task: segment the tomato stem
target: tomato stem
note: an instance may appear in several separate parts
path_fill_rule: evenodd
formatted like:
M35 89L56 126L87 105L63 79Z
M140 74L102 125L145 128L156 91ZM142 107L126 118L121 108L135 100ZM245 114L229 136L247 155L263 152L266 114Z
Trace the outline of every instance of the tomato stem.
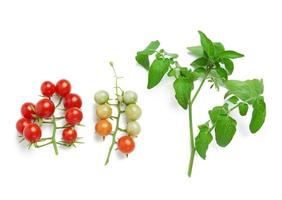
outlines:
M188 110L189 116L189 125L190 137L190 141L191 151L189 164L188 171L188 175L190 178L192 174L193 162L194 162L195 148L194 140L193 127L192 110L192 106L191 97L190 100L188 101L190 101L188 109L190 110Z
M112 142L109 148L109 149L105 163L106 166L108 164L110 159L111 153L115 144L116 144L116 135L119 129L119 123L121 114L120 103L118 103L117 107L118 115L116 119L116 124L115 129L112 135Z
M56 155L58 155L58 151L56 139L56 131L57 129L56 120L53 114L52 119L53 128L52 133L52 141L54 150Z
M208 76L210 70L208 70L202 80L199 86L192 99L190 97L188 105L189 124L190 139L190 143L191 149L189 162L188 169L188 176L191 177L192 173L193 166L195 153L196 150L195 149L194 137L193 128L193 119L192 110L192 106L199 93L203 86Z
M121 77L118 77L113 64L114 63L110 62L110 66L112 67L114 73L115 81L115 88L116 102L117 102L115 106L117 107L117 116L113 118L116 119L116 124L115 129L112 135L112 142L109 148L109 149L105 163L106 166L109 163L111 154L114 146L116 143L116 135L119 130L119 127L120 117L123 112L121 109L121 103L118 99L119 95L118 90L119 89L123 92L121 88L118 85L118 79Z
M58 108L62 102L63 98L61 97L60 96L59 101L55 107L56 108Z

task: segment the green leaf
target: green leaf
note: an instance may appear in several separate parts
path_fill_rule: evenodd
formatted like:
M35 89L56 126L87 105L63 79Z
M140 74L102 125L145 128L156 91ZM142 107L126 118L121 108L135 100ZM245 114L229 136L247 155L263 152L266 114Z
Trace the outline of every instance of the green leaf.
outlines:
M227 101L228 101L234 104L237 104L239 100L238 97L234 96L230 97Z
M201 67L197 68L193 71L194 77L195 75L195 80L199 79L197 78L204 77L206 74L206 69Z
M190 54L200 57L204 56L204 52L202 47L200 46L194 46L192 47L187 47L188 50Z
M160 46L160 42L158 40L150 42L150 44L142 51L149 55L152 55L154 52L155 54L155 52L158 48Z
M170 69L170 70L167 75L170 77L172 77L176 75L176 73L175 69Z
M221 52L218 56L220 58L226 58L231 59L240 58L244 56L244 55L234 51L229 50Z
M266 105L264 101L264 98L261 96L254 101L252 105L253 107L253 109L251 121L249 127L249 128L252 133L256 133L262 126L264 123L266 115Z
M228 113L228 110L223 106L217 106L215 107L211 110L209 111L209 115L212 122L214 125L217 121L218 120L222 118L222 117L226 117Z
M233 94L229 91L227 91L224 96L224 100L225 99L231 95Z
M214 58L215 49L214 46L213 42L202 32L200 31L198 31L200 36L201 44L201 45L203 48L204 52L206 52L209 58L212 58L210 59Z
M216 141L219 146L224 147L228 145L231 141L236 131L236 127L237 123L234 119L229 116L226 116L221 118L216 122L215 129L215 133Z
M207 66L208 62L208 59L204 57L201 57L197 59L190 64L192 66L195 68L203 67Z
M233 64L232 60L231 60L227 58L223 58L222 60L221 58L221 63L223 63L225 67L225 68L227 71L229 75L233 73L234 68L234 64Z
M185 67L180 67L180 75L185 77L189 79L189 80L193 82L195 79L196 81L195 75L191 70L187 70L189 69Z
M241 102L239 104L239 112L241 116L245 116L247 114L248 110L248 108L249 108L247 103Z
M208 149L210 143L212 142L213 138L209 130L209 128L207 124L205 124L200 126L199 127L199 133L195 139L195 146L196 150L200 156L204 159L206 158L206 153Z
M137 54L135 58L138 64L139 64L145 68L147 70L149 70L150 64L148 54L147 54L143 52L137 52Z
M219 76L220 77L225 80L227 80L228 76L226 71L222 68L221 67L217 67L216 70L216 71Z
M149 59L149 55L152 55L156 51L160 44L161 43L157 40L155 41L150 42L150 44L142 51L137 52L137 54L135 58L137 62L138 63L142 66L147 70L149 70L150 64Z
M150 89L156 86L161 80L165 74L168 70L170 65L170 60L168 59L158 59L154 60L149 70L148 77L148 83L147 88Z
M188 102L190 98L191 92L193 89L193 81L190 79L186 77L180 77L175 80L173 85L175 92L175 96L178 102L182 108L187 109L188 105Z
M222 43L216 42L212 44L214 44L215 52L216 56L217 55L225 50L225 49Z
M249 103L251 103L263 93L263 82L262 80L254 79L252 80L241 81L235 80L229 80L225 82L225 85L228 90L234 95L240 98L241 100L246 101Z
M204 55L204 51L202 46L194 46L190 47L187 47L187 49L189 52L191 54L198 57L203 57ZM217 54L223 51L224 51L224 46L222 44L218 42L214 42L213 45L214 43L215 53Z

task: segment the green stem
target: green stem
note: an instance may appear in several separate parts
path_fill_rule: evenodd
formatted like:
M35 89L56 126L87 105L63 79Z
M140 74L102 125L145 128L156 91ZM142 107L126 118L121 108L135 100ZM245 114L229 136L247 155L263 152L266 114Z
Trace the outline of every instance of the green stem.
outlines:
M62 102L63 98L61 97L60 96L59 101L55 107L56 108L58 108Z
M199 93L203 86L208 76L210 70L208 70L202 80L199 86L192 99L192 101L190 97L188 107L189 120L189 124L190 140L191 151L190 156L188 170L188 176L191 177L192 173L193 166L195 153L194 135L193 130L193 125L192 110L192 106Z
M119 128L119 123L121 114L120 103L118 103L117 108L118 112L118 116L117 116L115 129L112 135L112 142L109 148L109 149L105 163L106 166L108 164L110 159L111 153L116 142L116 135L119 129L118 126Z
M240 104L238 102L238 104L234 106L228 111L229 113L238 107L239 107Z
M109 149L105 163L106 166L109 162L112 151L114 146L116 142L116 135L119 129L119 124L121 113L122 115L121 105L120 101L118 99L119 94L118 91L118 77L113 64L114 63L110 62L110 66L112 67L114 73L115 81L115 93L117 101L116 105L117 109L117 113L118 113L115 119L116 119L116 124L115 129L112 135L112 142L109 148Z
M49 142L41 145L35 144L35 147L38 148L39 148L52 144L52 142Z
M57 129L56 120L54 116L52 116L52 122L53 126L52 135L52 140L51 138L52 141L54 150L56 155L58 155L58 151L56 139L56 131Z
M126 129L118 128L118 130L123 132L127 132L127 130Z
M188 171L188 175L190 178L192 174L193 162L194 162L195 148L194 140L193 127L192 110L192 102L190 102L189 105L188 109L190 110L188 110L189 116L189 125L190 135L190 139L191 151L189 164Z
M192 99L191 104L193 104L200 91L204 84L206 80L209 73L208 71L205 76L202 80L195 94L194 93L194 97Z

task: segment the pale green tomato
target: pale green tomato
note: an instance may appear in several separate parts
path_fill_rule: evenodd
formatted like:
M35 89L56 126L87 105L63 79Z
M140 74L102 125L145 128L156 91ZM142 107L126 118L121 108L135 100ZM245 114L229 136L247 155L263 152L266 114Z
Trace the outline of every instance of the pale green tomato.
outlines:
M127 106L125 110L125 114L129 121L130 120L134 121L137 120L141 115L141 109L138 105L134 104L131 104Z
M129 121L127 124L127 132L130 136L134 136L135 137L140 133L141 129L141 128L138 122L136 121Z
M127 103L127 105L136 103L137 99L137 94L135 92L131 91L128 91L124 92L123 96L123 100L126 105Z
M102 119L106 119L110 117L112 114L112 108L107 104L101 104L103 105L98 105L96 109L96 114L98 117L98 118Z
M94 97L96 103L98 104L102 104L106 103L109 99L109 95L108 92L107 92L103 90L96 92L95 96Z

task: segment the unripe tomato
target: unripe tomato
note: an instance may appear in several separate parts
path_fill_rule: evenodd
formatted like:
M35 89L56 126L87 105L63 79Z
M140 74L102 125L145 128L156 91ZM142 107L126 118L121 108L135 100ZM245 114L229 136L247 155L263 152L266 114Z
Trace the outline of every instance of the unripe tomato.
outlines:
M96 92L95 96L94 97L96 103L99 104L103 104L107 102L108 102L109 98L109 96L108 92L107 92L103 90Z
M112 114L112 108L107 104L101 104L103 105L98 105L96 109L96 114L98 117L98 118L102 119L106 119L110 117Z
M69 128L65 128L63 131L62 136L63 141L67 143L67 144L71 144L75 142L77 138L77 133L75 129L68 127Z
M21 112L23 117L27 119L34 119L36 117L35 110L35 105L33 103L27 102L28 103L24 103L21 108Z
M138 105L134 104L131 104L127 106L125 110L125 114L128 119L134 121L138 119L141 115L141 109Z
M35 107L35 111L38 116L44 118L48 118L52 116L55 110L55 106L53 102L51 100L47 99L40 99L42 100L38 101Z
M127 129L126 129L128 134L131 136L134 136L135 137L140 133L141 129L141 128L138 122L136 121L129 121L127 124Z
M81 108L82 104L82 101L79 95L72 93L68 94L64 97L64 103L63 103L65 108L68 109L72 107L74 107Z
M96 123L95 128L95 130L98 135L103 137L108 135L111 134L112 130L112 124L107 120L100 120Z
M32 143L34 143L40 140L41 136L41 129L37 124L31 123L27 125L24 129L23 133L26 140Z
M23 134L24 129L27 125L31 123L31 121L25 118L22 118L18 120L16 124L16 128L19 133L22 134Z
M68 109L65 114L65 118L68 124L75 125L80 123L83 117L83 115L80 109L75 107Z
M64 79L60 80L59 80L56 85L56 92L59 96L64 97L71 92L71 84L68 80Z
M118 141L117 145L119 150L120 151L125 154L129 154L130 153L134 150L135 146L135 143L133 139L129 136L125 136L121 137Z
M127 103L127 105L136 103L137 99L137 94L133 91L127 91L125 92L124 92L123 96L123 100L126 105Z
M54 94L56 89L55 85L51 82L50 81L46 81L42 83L41 86L41 91L42 95L47 96L45 97L50 97Z

